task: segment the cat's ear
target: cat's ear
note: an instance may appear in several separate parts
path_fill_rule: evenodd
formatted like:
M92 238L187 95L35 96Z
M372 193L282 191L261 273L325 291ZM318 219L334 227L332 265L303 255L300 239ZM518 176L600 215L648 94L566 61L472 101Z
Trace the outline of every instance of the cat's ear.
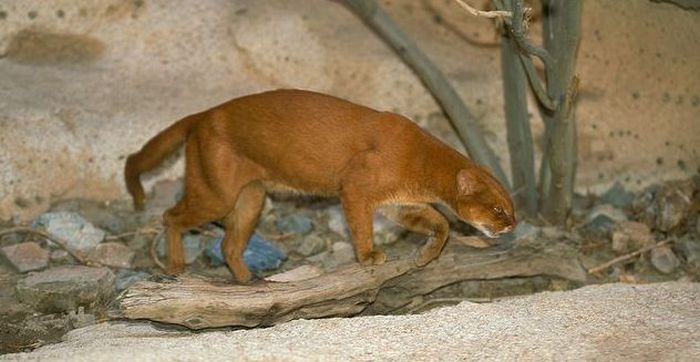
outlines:
M477 190L479 186L479 182L475 176L474 172L466 169L461 169L457 175L457 183L458 195L463 196L473 195Z

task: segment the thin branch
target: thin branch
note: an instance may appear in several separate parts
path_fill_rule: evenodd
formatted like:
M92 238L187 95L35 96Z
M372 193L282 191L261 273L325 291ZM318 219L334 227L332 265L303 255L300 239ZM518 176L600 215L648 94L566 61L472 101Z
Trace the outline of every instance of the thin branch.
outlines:
M503 19L504 18L511 18L513 14L509 11L496 10L492 11L484 11L476 9L468 4L463 0L455 0L461 7L474 16L488 18L492 19L497 18Z
M556 110L558 104L549 97L537 73L534 65L530 57L520 52L519 56L524 68L531 87L537 99L543 107L551 111Z
M547 50L542 47L538 47L527 37L523 28L523 10L521 0L515 0L513 3L513 21L506 21L517 44L528 54L534 55L541 59L544 64L546 71L552 67L553 59Z
M81 263L85 265L102 265L99 263L91 260L80 254L80 252L73 250L67 246L67 242L61 239L51 235L43 231L29 227L20 226L7 229L0 231L0 237L10 234L19 233L28 233L40 236L52 242L58 246Z
M669 239L669 240L662 241L655 244L649 245L638 250L618 257L600 265L590 269L588 271L589 274L593 274L604 270L615 264L628 260L646 252L673 242L674 240Z

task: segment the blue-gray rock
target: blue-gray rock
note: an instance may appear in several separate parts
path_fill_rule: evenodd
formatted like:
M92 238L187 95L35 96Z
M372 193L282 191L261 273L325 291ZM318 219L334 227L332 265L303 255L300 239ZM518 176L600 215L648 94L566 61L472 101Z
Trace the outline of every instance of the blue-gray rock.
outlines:
M257 234L253 234L249 241L243 256L245 262L251 271L255 272L274 269L278 268L287 257L284 253L270 242L264 239ZM224 265L225 263L221 248L223 237L219 237L208 246L205 252L214 266Z
M182 238L182 242L184 251L185 261L186 264L191 264L202 254L203 250L202 235L200 234L184 234ZM163 236L158 240L157 247L157 252L160 257L166 257L165 237Z
M635 198L634 194L626 190L622 184L616 181L613 186L600 197L603 202L607 203L619 208L625 208L630 207Z
M616 223L627 221L627 216L623 211L609 204L603 204L595 207L590 211L586 218L585 227L588 229L593 231L606 233L610 231Z
M688 264L695 267L700 267L700 239L691 237L690 235L685 235L678 243L679 248Z
M669 274L676 270L680 265L680 261L672 250L667 246L661 246L651 250L651 262L654 267L659 271L665 274Z
M51 268L32 274L20 280L16 286L16 294L19 301L32 306L36 309L46 313L74 311L80 306L89 307L110 300L114 293L115 277L110 269L103 267L98 268L83 266L70 265Z
M349 234L347 228L347 224L345 220L344 215L342 211L339 207L333 207L327 210L328 218L328 225L329 229L347 240Z
M77 213L67 212L51 212L40 215L33 223L35 227L38 226L44 227L49 234L63 240L67 243L67 247L73 250L88 251L94 248L104 239L105 235L104 231L94 226Z
M328 244L326 240L318 235L313 234L305 237L301 244L297 249L297 252L305 256L309 256L317 254L325 250Z
M144 272L127 269L120 269L116 274L116 281L115 285L117 291L121 291L126 289L133 284L139 281L146 280L152 275Z
M120 268L129 268L135 255L135 252L125 245L118 242L105 242L100 244L89 254L91 260L94 260L105 266Z
M286 233L294 233L302 235L308 234L313 228L313 224L312 220L308 217L303 215L294 214L277 219L276 224L277 229L281 232Z

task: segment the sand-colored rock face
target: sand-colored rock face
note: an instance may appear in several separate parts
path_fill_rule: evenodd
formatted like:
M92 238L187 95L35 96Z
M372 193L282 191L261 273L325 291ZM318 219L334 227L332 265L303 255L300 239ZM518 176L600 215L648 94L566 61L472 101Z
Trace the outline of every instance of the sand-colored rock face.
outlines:
M384 110L393 110L409 116L460 149L441 111L415 76L380 40L339 3L321 0L259 1L112 0L76 1L7 0L0 4L0 218L30 217L45 209L51 199L78 196L106 199L127 197L122 182L123 159L161 129L180 117L245 94L280 87L306 88L334 94ZM619 178L631 186L642 186L659 178L672 178L697 172L700 137L700 80L695 69L700 57L700 14L667 4L594 0L585 2L584 31L579 57L579 73L583 81L578 108L581 160L579 175L579 189L598 189ZM452 3L436 0L383 2L393 17L443 69L485 129L489 142L502 153L506 152L498 47L475 45L492 42L495 33L489 22L467 16ZM181 161L167 163L159 177L175 177L181 173ZM542 127L533 106L533 131L538 138Z

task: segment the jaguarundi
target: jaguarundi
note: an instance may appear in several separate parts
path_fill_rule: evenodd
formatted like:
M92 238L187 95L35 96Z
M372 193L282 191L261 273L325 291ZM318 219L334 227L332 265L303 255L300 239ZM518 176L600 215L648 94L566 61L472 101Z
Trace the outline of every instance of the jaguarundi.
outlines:
M373 246L373 212L380 206L387 217L410 230L428 236L427 241L415 254L415 263L422 267L439 256L448 238L449 226L447 219L430 204L437 203L445 204L460 218L490 237L511 231L516 224L512 201L503 186L485 169L429 134L407 118L397 114L377 111L336 97L303 90L275 90L234 99L205 111L182 118L147 142L140 151L129 156L125 168L126 184L136 209L144 208L145 194L140 179L141 174L154 168L181 145L185 143L185 190L183 198L164 214L167 243L167 272L175 274L183 272L185 266L181 236L187 230L212 221L219 221L226 227L222 250L229 269L239 282L248 282L252 275L243 260L243 253L258 221L267 192L286 191L340 198L357 259L363 265L382 264L386 258L385 254Z

